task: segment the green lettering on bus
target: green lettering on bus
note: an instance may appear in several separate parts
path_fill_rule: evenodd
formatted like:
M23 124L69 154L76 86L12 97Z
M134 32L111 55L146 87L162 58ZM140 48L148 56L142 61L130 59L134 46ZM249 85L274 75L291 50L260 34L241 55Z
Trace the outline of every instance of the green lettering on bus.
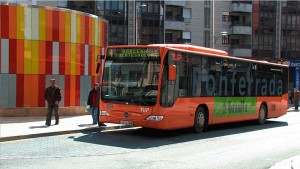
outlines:
M254 97L216 97L214 100L214 117L224 117L235 116L252 115L256 113L256 98Z

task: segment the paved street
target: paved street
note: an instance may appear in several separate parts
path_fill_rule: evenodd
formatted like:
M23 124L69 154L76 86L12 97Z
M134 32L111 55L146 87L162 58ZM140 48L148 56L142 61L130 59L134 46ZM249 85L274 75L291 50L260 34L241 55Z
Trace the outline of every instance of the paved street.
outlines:
M87 131L79 133L55 136L51 136L6 142L1 143L0 156L0 164L1 168L173 168L203 168L208 169L215 168L230 169L235 168L248 169L260 169L269 168L278 162L295 156L300 155L300 112L290 112L286 115L277 119L272 119L262 126L256 125L252 122L248 122L211 126L208 131L198 134L193 133L189 130L178 130L169 132L148 130L139 128L115 130L95 131Z

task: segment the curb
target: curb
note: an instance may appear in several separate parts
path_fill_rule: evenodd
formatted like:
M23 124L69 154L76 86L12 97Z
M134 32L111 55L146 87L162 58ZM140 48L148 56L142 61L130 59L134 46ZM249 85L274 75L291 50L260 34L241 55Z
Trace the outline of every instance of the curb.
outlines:
M13 141L25 139L35 138L47 136L51 136L67 134L77 133L87 131L100 131L111 130L118 129L129 128L133 128L130 126L116 126L100 127L96 126L98 127L94 127L81 129L72 130L60 131L45 133L40 133L24 135L13 136L3 137L0 138L0 143L2 142Z

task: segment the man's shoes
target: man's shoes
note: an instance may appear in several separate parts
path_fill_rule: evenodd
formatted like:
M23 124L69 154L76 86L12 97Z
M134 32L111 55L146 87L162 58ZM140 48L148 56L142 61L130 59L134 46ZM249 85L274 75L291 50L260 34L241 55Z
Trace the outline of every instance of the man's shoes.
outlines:
M96 125L98 123L93 123L93 125Z
M58 125L60 123L56 122L55 125Z
M45 123L45 125L50 126L50 124Z
M103 123L100 123L97 125L102 126L107 126Z

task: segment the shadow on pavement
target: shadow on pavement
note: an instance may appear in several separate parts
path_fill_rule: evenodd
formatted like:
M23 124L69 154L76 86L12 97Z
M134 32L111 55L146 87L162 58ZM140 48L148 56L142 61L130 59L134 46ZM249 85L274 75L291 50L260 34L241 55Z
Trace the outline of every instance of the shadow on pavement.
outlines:
M83 132L84 135L76 138L70 138L75 141L103 145L125 148L134 149L144 149L166 145L187 142L195 140L202 140L229 135L244 133L260 130L269 129L279 127L288 126L288 123L284 122L276 121L268 121L263 125L257 125L256 123L247 121L247 122L230 123L226 124L218 125L214 125L210 126L206 132L199 133L195 133L190 129L184 129L168 131L149 129L139 128L135 128L123 130L101 131L100 130L92 132L90 131Z
M77 126L82 127L96 126L93 124L80 124Z
M49 128L50 126L43 125L40 125L36 126L32 126L28 127L31 129L42 128Z

